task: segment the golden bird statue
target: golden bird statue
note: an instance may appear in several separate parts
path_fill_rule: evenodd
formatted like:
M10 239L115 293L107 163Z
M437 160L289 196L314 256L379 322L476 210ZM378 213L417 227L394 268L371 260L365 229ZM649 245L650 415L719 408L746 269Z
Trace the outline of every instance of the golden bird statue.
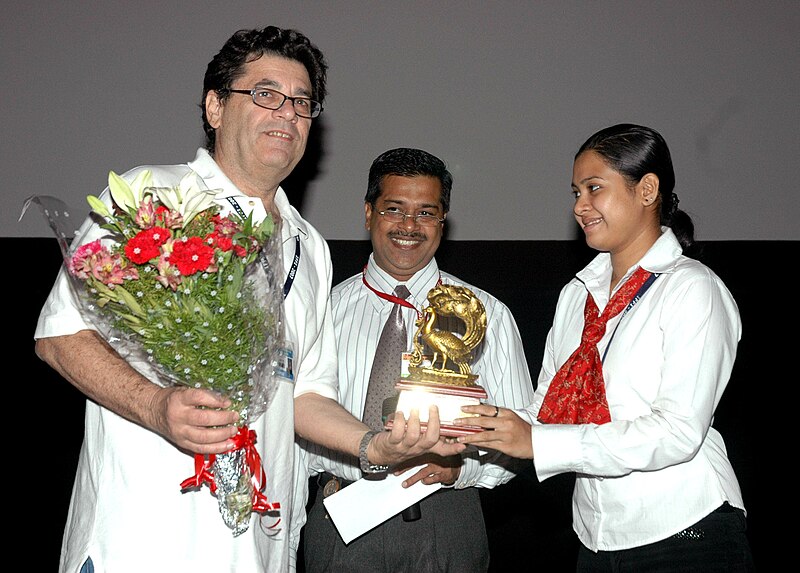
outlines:
M454 385L470 385L477 376L471 375L470 362L473 350L483 339L486 329L486 315L484 306L471 290L465 287L445 284L439 284L428 293L428 305L416 323L417 329L414 340L414 350L410 359L411 371L421 371ZM438 317L454 317L463 321L466 329L462 337L452 332L435 328ZM434 352L430 368L419 369L422 360L423 342ZM446 368L449 359L458 367L458 374ZM435 366L441 360L440 367Z

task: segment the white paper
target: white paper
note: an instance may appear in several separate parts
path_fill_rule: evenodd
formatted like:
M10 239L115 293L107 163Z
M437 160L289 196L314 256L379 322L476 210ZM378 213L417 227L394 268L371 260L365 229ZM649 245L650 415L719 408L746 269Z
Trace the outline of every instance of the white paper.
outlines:
M428 485L418 482L407 488L402 488L402 481L424 466L417 466L397 476L390 473L382 480L369 480L362 478L323 500L325 506L345 544L377 526L441 488L441 483Z

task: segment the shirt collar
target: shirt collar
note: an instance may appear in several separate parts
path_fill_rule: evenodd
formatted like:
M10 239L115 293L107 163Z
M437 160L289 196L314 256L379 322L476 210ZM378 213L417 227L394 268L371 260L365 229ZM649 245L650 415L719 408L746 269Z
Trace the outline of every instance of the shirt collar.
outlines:
M639 266L650 272L659 274L673 272L682 249L672 230L668 227L661 227L662 234L639 261L628 269L620 284ZM595 289L601 290L605 288L607 290L611 275L611 259L609 253L600 253L583 269L576 274L577 278L583 282L594 296Z
M199 148L193 161L189 162L188 166L199 175L210 189L215 189L219 190L216 196L217 200L229 197L248 197L239 190L224 173L208 151L203 148ZM279 185L274 198L274 202L283 221L281 228L282 237L283 241L298 235L305 239L309 236L305 222L294 207L292 207L284 190Z
M434 257L426 266L415 273L409 280L404 283L409 290L411 294L407 300L419 309L427 304L427 294L438 282L440 278L440 272ZM374 254L370 254L367 265L366 274L366 280L374 289L387 293L392 293L395 287L399 282L375 263ZM380 297L374 296L376 300L383 301Z

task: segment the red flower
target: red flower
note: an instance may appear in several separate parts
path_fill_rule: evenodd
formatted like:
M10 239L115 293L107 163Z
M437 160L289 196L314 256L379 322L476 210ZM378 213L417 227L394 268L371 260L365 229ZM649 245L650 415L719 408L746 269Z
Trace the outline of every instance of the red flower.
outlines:
M218 247L221 250L225 252L229 251L232 248L233 244L231 237L227 236L221 234L215 231L208 235L207 240L210 245Z
M200 237L192 237L185 240L176 241L173 245L173 251L169 258L169 262L177 267L183 276L191 275L197 272L207 270L213 259L214 253L214 249L206 244Z
M153 227L137 233L124 247L125 253L129 260L137 264L143 264L160 255L160 247L170 238L170 234L169 230L161 227Z

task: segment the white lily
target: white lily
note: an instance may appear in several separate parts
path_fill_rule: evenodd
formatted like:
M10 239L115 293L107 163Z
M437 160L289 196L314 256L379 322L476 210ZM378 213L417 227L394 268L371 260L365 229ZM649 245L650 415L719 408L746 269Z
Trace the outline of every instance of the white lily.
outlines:
M179 212L182 216L184 226L188 224L197 214L211 207L214 203L214 198L218 192L217 190L204 190L199 188L196 177L193 173L189 173L181 179L178 187L166 188L156 188L156 193L161 203L172 211Z
M150 170L143 170L134 179L130 184L124 179L111 170L108 179L110 193L115 204L134 218L137 211L145 195L145 191L152 186L152 174Z

